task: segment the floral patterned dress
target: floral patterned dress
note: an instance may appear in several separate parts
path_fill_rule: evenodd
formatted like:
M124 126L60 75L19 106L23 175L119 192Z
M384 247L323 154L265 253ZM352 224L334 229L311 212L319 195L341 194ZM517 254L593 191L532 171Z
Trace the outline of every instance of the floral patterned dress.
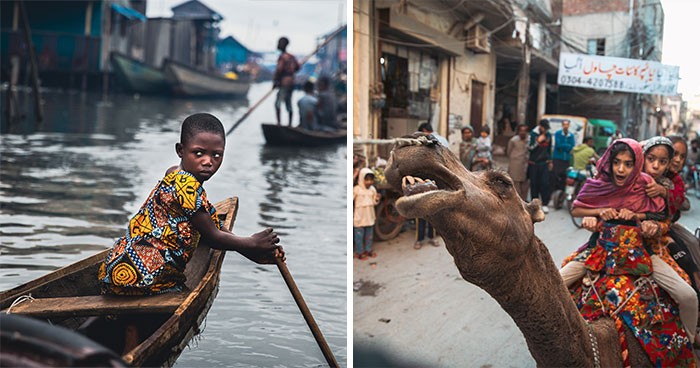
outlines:
M139 210L130 220L126 234L118 239L99 270L98 277L102 284L103 293L122 295L150 295L183 290L186 279L184 272L187 263L198 244L201 235L192 227L190 219L201 208L205 209L220 230L222 226L214 207L207 199L206 193L200 182L191 174L185 171L175 171L168 174L160 181Z
M590 322L604 316L612 317L620 333L620 340L623 351L627 349L622 324L626 325L634 334L655 366L660 367L675 366L694 367L695 363L690 342L680 322L678 307L664 291L649 281L652 272L651 259L645 248L639 228L635 224L613 223L608 222L603 225L595 245L572 255L563 262L574 260L585 262L586 269L595 272L599 272L601 276L592 280L587 280L572 289L572 296L582 316ZM626 352L622 357L627 358Z

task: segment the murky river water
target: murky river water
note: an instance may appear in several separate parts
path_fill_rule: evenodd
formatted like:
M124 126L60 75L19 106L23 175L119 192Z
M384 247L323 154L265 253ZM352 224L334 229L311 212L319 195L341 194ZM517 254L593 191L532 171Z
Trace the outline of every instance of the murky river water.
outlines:
M107 248L123 233L129 217L135 212L168 167L179 162L173 146L179 139L179 126L185 117L195 112L210 112L221 119L227 129L248 109L248 101L170 99L158 97L112 95L105 102L100 95L69 92L45 93L45 121L39 128L23 122L2 132L0 144L0 290L8 289ZM212 203L230 196L240 197L240 208L234 230L237 234L248 235L270 226L276 229L286 250L288 267L339 363L346 365L346 181L346 145L312 149L274 148L265 146L259 122L274 120L273 94L228 138L224 162L220 170L205 186ZM207 317L204 331L183 353L175 365L181 367L310 367L324 365L325 361L276 267L256 265L236 253L228 253L223 267L219 294ZM248 96L251 105L271 88L269 82L252 86ZM22 102L22 109L31 113L32 104Z

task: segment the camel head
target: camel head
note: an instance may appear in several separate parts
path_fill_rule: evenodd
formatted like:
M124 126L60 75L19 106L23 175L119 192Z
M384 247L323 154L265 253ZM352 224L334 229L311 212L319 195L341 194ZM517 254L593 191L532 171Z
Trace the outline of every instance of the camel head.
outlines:
M415 133L412 138L401 141L391 152L385 176L390 184L405 195L396 202L396 207L403 216L410 218L424 218L432 224L445 241L447 248L464 278L478 285L483 284L483 277L497 264L517 262L516 258L528 253L527 247L534 236L534 222L545 220L539 200L528 203L522 201L515 190L510 176L505 172L496 170L477 172L470 172L462 165L458 158L429 135Z

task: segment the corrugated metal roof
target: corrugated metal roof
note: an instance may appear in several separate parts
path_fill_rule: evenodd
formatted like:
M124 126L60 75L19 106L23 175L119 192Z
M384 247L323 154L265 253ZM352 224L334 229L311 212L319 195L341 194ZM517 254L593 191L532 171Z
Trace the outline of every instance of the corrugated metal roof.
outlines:
M195 0L191 0L171 8L173 12L173 19L203 20L209 20L216 22L223 20L223 16L208 7L199 1Z

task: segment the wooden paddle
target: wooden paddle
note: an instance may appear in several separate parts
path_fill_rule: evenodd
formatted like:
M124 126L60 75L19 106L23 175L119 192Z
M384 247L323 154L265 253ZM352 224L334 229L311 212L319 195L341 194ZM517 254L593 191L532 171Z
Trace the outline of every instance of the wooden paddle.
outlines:
M261 98L254 104L240 117L226 133L226 136L230 135L250 114L254 110L266 99L271 95L275 88L270 90ZM332 33L311 53L303 58L299 63L300 66L304 64L314 55L322 48L328 44L333 38L343 30L347 26L342 26L337 29Z
M339 366L329 346L314 319L285 263L282 259L276 257L276 263L281 274L310 329L324 356L329 366L329 367L336 368Z

